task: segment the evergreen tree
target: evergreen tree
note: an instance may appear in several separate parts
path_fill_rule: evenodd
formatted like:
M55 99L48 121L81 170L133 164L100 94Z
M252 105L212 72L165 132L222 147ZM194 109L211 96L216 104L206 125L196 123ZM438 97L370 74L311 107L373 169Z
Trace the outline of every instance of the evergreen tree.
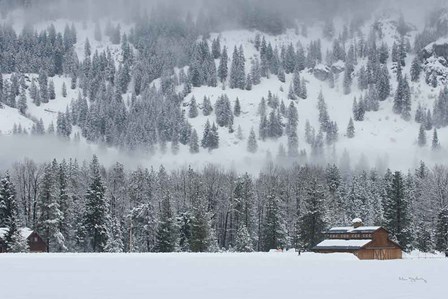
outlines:
M348 125L346 134L348 138L353 138L355 135L355 130L354 123L352 118L351 117Z
M410 227L411 229L410 214L410 204L406 195L406 189L405 182L400 171L396 171L390 178L386 177L386 196L383 202L384 218L384 222L385 226L398 241L403 248L408 248L411 244L411 234Z
M197 133L195 129L193 129L190 137L189 146L190 153L194 154L199 152L199 142Z
M16 199L16 193L14 185L11 181L11 179L8 172L5 177L0 181L0 227L7 228L6 234L3 237L7 250L13 249L17 245L18 241L19 230L18 225L18 209Z
M62 89L62 95L64 98L67 97L67 90L65 82L63 82Z
M421 147L425 146L427 141L426 134L425 130L423 125L421 125L419 129L418 141L417 142L420 147Z
M448 250L448 209L444 208L439 212L437 216L436 229L435 235L436 239L436 250L443 252Z
M289 241L287 228L285 220L284 209L282 202L280 198L276 193L275 190L271 190L267 196L265 209L266 213L263 229L263 240L264 250L268 251L272 249L281 249L289 247Z
M234 116L239 117L241 113L241 108L239 99L237 98L234 105Z
M416 82L419 80L420 76L422 70L419 57L416 55L412 62L410 71L411 81Z
M233 54L231 67L230 72L230 88L234 88L245 89L245 83L246 78L245 71L245 60L242 46L240 46L239 51L236 46L235 46Z
M224 46L221 56L220 63L218 69L218 75L221 82L225 82L227 80L228 72L228 61L227 48Z
M20 93L20 96L19 101L17 107L19 111L22 115L25 115L26 111L28 107L27 104L27 100L26 96L25 91L23 88Z
M344 92L346 95L351 93L352 75L353 69L354 69L353 65L349 64L346 63L345 67L344 76L343 86Z
M210 251L214 241L213 236L212 228L210 222L209 216L205 207L200 198L197 198L193 203L193 216L191 222L191 241L190 243L191 251L196 252L205 252Z
M254 129L252 127L251 129L248 140L247 148L248 152L253 153L255 153L256 152L258 148L257 141Z
M204 116L208 116L212 113L213 109L213 108L211 104L210 99L208 97L204 96L202 107L203 113Z
M436 128L435 127L433 133L432 146L432 150L436 151L440 149L440 145L437 132Z
M65 241L64 237L61 232L60 228L64 219L63 215L60 209L60 205L58 200L57 183L56 176L58 169L58 163L54 160L52 164L50 164L45 167L40 196L39 207L40 212L38 224L38 229L41 235L44 239L46 241L48 250L57 252L66 250Z
M298 220L299 234L298 238L302 248L309 250L323 239L323 232L325 228L325 209L324 205L325 197L325 192L323 186L318 183L316 179L313 178L306 190L305 205L305 211Z
M253 246L251 238L248 230L246 225L242 224L238 229L236 237L235 249L239 252L252 252L253 250Z
M104 252L107 243L108 231L108 223L109 219L107 202L105 196L105 187L101 178L100 167L97 156L94 156L90 166L90 174L91 172L90 182L86 197L86 204L84 218L84 225L87 235L87 239L90 249L94 252Z
M49 84L48 82L48 96L50 100L52 100L56 99L56 93L54 88L54 84L53 80L50 80Z
M176 250L177 240L177 226L175 217L173 211L171 207L171 196L169 191L164 191L163 197L161 203L161 207L160 218L157 229L156 236L156 248L158 252L172 252Z
M189 109L189 115L187 115L191 118L196 118L198 115L198 110L196 100L194 96L193 96L190 102Z

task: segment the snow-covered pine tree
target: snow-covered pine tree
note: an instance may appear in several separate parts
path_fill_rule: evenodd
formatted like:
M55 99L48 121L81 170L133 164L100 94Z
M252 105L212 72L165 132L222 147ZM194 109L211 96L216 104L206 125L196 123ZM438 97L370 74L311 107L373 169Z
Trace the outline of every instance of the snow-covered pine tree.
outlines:
M190 153L194 154L199 152L199 142L197 133L195 129L193 129L190 138L189 145L189 149Z
M18 215L18 209L16 197L16 192L15 187L11 180L9 173L7 172L5 177L0 180L0 227L7 228L6 235L2 238L4 239L7 250L12 250L17 248L21 244L19 236L20 234L18 224L19 220Z
M418 137L417 142L420 147L421 147L425 146L427 141L426 134L425 130L423 125L420 125Z
M234 116L239 117L241 113L241 108L239 98L237 97L235 101L234 108Z
M252 252L253 250L253 243L250 236L249 232L245 224L241 224L237 231L235 247L236 251L241 252Z
M354 123L352 118L350 118L347 128L346 135L349 138L354 138L355 134L355 130Z
M289 238L286 224L286 220L284 212L284 207L281 199L278 195L275 190L270 190L267 195L265 208L266 214L264 221L263 228L263 247L266 252L272 249L281 249L289 247Z
M438 137L437 129L435 128L434 127L432 142L432 150L435 151L439 150L440 149L440 145Z
M194 96L193 96L190 102L189 108L189 112L188 114L189 118L196 118L198 115L198 110L196 100Z
M247 148L248 152L253 153L255 153L256 152L258 148L257 141L254 129L252 127L248 138Z
M157 228L156 235L156 250L159 252L172 252L176 250L178 240L178 236L177 231L178 229L174 212L171 206L171 195L169 190L164 190L166 191L162 191L163 197L161 200L161 206L160 217Z
M204 96L202 107L203 114L204 116L208 116L212 113L213 109L212 105L211 104L210 98L209 98L206 96Z
M305 210L301 216L298 219L299 234L298 239L301 247L308 250L321 241L323 237L323 232L326 226L325 221L325 208L324 204L325 198L325 191L322 185L319 184L317 180L314 178L307 184L309 184L306 189L305 206Z
M86 204L84 218L84 225L86 230L88 245L87 249L96 252L103 252L107 243L108 231L108 224L109 218L107 201L105 197L105 187L102 180L99 161L95 155L90 164L90 181L86 197Z
M385 226L398 241L403 248L408 248L411 244L411 235L410 204L406 195L406 190L405 181L401 172L397 171L390 177L385 176L386 195L383 201L384 221Z
M62 223L64 220L64 216L60 209L58 197L57 177L56 176L58 172L58 165L55 159L53 162L45 166L44 173L41 184L42 184L39 203L39 207L38 230L46 242L48 247L48 250L52 252L66 251L65 239L60 230Z

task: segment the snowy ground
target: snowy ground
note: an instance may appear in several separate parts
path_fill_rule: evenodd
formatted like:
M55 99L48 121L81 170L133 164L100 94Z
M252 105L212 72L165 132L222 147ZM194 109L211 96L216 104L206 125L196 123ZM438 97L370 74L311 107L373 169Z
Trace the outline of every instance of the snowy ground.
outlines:
M446 291L446 279L448 275L448 259L443 258L411 259L388 261L360 261L350 254L321 255L317 254L274 253L234 254L223 254L77 254L0 254L0 282L1 298L15 299L24 298L69 299L130 298L216 298L236 299L241 298L345 298L404 298L408 299L441 298Z

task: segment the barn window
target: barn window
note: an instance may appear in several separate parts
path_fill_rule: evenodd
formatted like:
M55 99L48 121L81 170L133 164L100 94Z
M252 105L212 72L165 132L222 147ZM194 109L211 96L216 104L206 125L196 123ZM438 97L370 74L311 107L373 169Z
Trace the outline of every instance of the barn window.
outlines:
M36 237L34 237L33 240L33 242L38 242L38 238Z

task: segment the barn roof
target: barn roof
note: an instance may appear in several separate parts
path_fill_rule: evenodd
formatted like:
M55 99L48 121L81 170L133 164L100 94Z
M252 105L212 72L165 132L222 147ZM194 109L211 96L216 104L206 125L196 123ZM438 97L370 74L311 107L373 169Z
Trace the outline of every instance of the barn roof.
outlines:
M349 226L345 227L334 227L329 230L328 233L371 233L381 228L380 226L362 226L355 228L352 226Z
M23 228L19 228L20 233L23 238L26 239L33 233L33 230L30 229L26 227L21 227ZM4 238L8 231L8 228L4 227L0 227L0 239L4 239Z
M314 247L313 250L354 250L359 249L366 245L373 240L369 239L351 239L347 240L343 239L328 239L321 242Z

